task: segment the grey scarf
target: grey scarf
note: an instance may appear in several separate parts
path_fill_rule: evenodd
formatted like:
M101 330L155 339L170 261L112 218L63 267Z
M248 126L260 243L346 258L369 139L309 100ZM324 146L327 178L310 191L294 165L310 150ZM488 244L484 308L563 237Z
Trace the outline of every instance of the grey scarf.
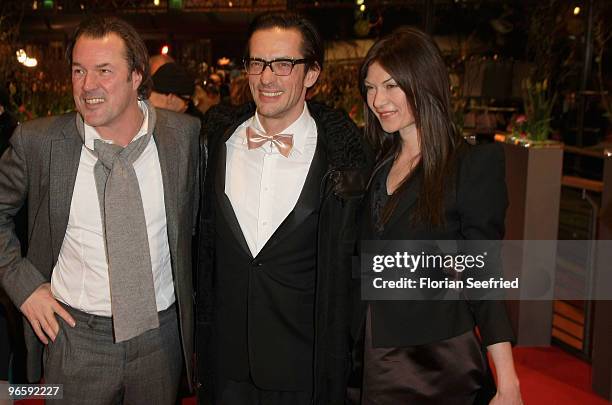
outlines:
M149 143L155 126L156 117L155 108L146 102L148 113L148 133L133 141L124 148L98 139L94 141L94 154L99 158L94 167L95 179L100 205L109 275L114 334L116 342L126 341L159 326L147 230L140 188L133 164L143 152ZM85 139L84 123L81 114L77 114L77 128L84 142Z

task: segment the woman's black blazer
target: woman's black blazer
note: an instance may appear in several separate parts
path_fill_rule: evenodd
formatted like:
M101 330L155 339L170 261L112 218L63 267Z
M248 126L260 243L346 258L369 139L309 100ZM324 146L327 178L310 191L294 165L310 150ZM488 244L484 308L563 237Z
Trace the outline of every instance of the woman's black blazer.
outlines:
M414 176L404 188L397 206L381 233L374 232L372 209L374 192L370 189L364 208L362 220L362 240L503 240L505 214L508 203L505 176L505 162L503 148L498 144L486 144L474 146L466 144L461 150L456 165L456 175L448 185L445 201L445 225L433 229L425 225L411 222L410 217L420 190L418 176ZM484 345L507 341L514 342L514 336L503 301L479 301L458 300L450 301L370 301L373 346L378 347L403 347L436 342L465 333L477 325ZM363 324L366 305L361 300L359 314L355 317L354 332Z

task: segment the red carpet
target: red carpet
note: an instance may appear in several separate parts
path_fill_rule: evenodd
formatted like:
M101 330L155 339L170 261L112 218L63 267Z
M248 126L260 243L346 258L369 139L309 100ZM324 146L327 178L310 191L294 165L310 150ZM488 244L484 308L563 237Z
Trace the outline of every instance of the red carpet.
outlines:
M513 349L517 370L521 384L521 389L525 405L538 405L543 404L566 405L607 405L611 403L592 393L591 386L591 369L590 365L555 347L545 348L517 348Z
M590 384L591 370L590 365L555 347L546 348L515 348L514 353L518 375L521 381L521 389L525 405L608 405L612 404L592 393ZM42 400L29 400L27 401L15 401L16 405L44 405ZM183 400L182 405L197 405L194 397Z

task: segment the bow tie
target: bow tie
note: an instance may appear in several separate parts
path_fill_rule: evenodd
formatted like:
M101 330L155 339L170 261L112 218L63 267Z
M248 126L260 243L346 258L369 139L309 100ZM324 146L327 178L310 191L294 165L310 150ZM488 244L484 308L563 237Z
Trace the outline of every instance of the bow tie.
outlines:
M248 147L248 149L255 149L260 147L270 141L274 145L275 145L280 154L287 158L293 147L293 134L286 134L268 135L254 128L249 126L246 131Z

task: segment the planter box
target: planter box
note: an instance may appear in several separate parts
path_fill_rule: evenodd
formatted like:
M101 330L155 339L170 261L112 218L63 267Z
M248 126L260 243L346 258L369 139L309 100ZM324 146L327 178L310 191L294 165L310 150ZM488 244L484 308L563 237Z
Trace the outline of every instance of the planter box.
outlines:
M557 240L560 202L563 155L562 144L548 142L541 146L504 143L506 162L506 180L508 189L509 205L506 216L506 240ZM507 302L508 312L516 334L518 345L529 346L550 346L552 326L553 302L552 293L549 301L530 301L516 300ZM505 268L506 277L520 277L522 282L534 278L547 277L554 287L555 271L554 267L544 270L547 274L521 274L524 270L519 266L515 268ZM556 249L550 252L543 252L546 256L550 256L553 264L556 253ZM527 243L524 247L524 256L529 253L530 247ZM521 263L523 258L517 258Z
M591 362L592 366L592 385L594 392L612 402L612 347L610 343L612 339L612 300L601 300L594 303L593 326L592 337L593 341ZM612 151L605 151L604 155L603 188L598 228L598 240L612 240ZM609 283L612 276L609 262L605 259L605 255L597 255L596 270L595 278L597 283Z

